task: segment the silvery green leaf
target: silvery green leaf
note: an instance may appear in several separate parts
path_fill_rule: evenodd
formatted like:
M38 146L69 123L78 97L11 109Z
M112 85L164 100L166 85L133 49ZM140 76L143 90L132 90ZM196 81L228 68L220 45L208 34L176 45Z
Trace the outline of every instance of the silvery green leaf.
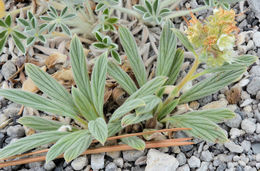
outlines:
M164 17L170 14L171 10L170 10L166 8L165 8L161 10L159 14L159 16Z
M0 53L2 53L3 49L4 45L5 46L7 39L8 36L6 34L0 41Z
M154 0L153 5L153 10L154 14L157 14L160 6L160 1L158 0Z
M165 119L165 121L167 121L169 122L176 127L190 128L192 129L184 132L186 132L192 136L202 139L208 142L219 143L223 143L227 141L228 141L226 131L221 128L215 123L208 119L201 116L193 116L192 119L190 115L183 114L181 115L175 115ZM219 113L213 113L216 115Z
M29 27L30 25L26 20L22 18L18 18L17 20L18 22L19 23L23 26L25 27Z
M95 34L95 38L100 42L104 41L103 40L103 35L98 31L96 31Z
M4 31L0 32L0 37L1 39L5 37L7 33L7 30L2 30Z
M121 59L117 51L113 50L111 50L111 55L113 58L114 59L120 64L121 64Z
M120 120L113 122L109 122L108 125L108 137L113 136L117 133L121 131L122 129Z
M9 157L15 155L20 154L35 148L40 146L43 145L55 142L59 139L69 134L69 132L50 131L47 132L39 133L17 140L17 141L6 146L2 149L0 151L0 157L1 159Z
M76 17L76 14L69 14L67 15L62 17L63 20L68 20L73 18Z
M71 36L71 34L70 30L68 26L62 23L61 22L61 26L63 33L64 31L67 35Z
M170 20L169 20L164 24L160 39L159 50L159 55L157 60L156 73L157 76L168 76L173 66L177 65L174 63L173 62L176 56L175 55L177 44L177 40L175 35L171 30L174 26Z
M147 12L146 8L145 8L141 5L136 5L132 7L138 12L142 14L146 13Z
M48 28L48 32L53 32L55 29L56 31L57 25L56 23L52 23L54 24L50 24Z
M37 24L38 24L36 18L34 16L31 20L31 24L33 29L35 29Z
M77 112L76 108L71 96L67 90L52 77L50 75L43 71L38 67L32 64L26 64L26 72L28 75L32 80L37 87L42 91L47 94L50 98L54 100L58 103L65 106L65 107L70 108L71 111L73 111L74 116Z
M0 20L0 27L8 28L6 27L8 27L4 22L3 20Z
M40 19L46 21L50 21L55 20L53 18L46 16L40 16Z
M86 150L87 150L92 142L92 137L87 131L85 134L80 137L67 149L66 150L64 154L64 158L67 163L68 163L72 160L76 158L80 155Z
M134 114L129 114L123 117L121 121L121 126L124 127L134 124L140 123L140 122L151 119L154 116L150 113L148 113L141 115L137 116Z
M82 93L87 97L90 102L92 101L91 93L91 89L86 62L86 57L84 53L83 47L78 37L76 36L74 36L71 42L70 49L71 64L73 73L73 77L75 81L77 86Z
M165 105L164 105L158 114L157 118L159 119L157 120L161 120L162 119L169 114L175 109L179 102L179 99L174 99L176 100L173 100L169 103Z
M20 118L19 118L18 122L23 125L27 127L29 127L35 130L43 132L48 131L56 131L63 125L65 125L61 122L59 122L42 118L43 117L33 116L25 116Z
M17 38L22 39L26 39L26 36L22 33L18 31L14 30L13 32L16 37L17 35Z
M131 100L125 102L125 103L115 110L115 111L112 115L110 119L110 122L112 122L116 120L118 120L126 114L139 107L144 106L145 106L145 104L144 100L143 100L139 98Z
M35 37L28 37L26 43L27 47L32 45L35 41Z
M98 3L95 10L98 11L102 10L105 6L103 3Z
M105 85L107 70L107 52L106 52L102 54L95 63L91 78L91 87L92 97L92 101L96 109L96 110L100 117L103 117L103 109L104 99Z
M145 103L145 106L140 107L136 109L136 115L140 115L146 113L152 112L152 111L161 101L161 99L154 95L147 95L149 96L145 96L141 98Z
M177 49L175 55L172 65L172 66L168 75L168 79L166 83L166 85L173 85L177 79L182 65L184 60L184 54L183 50L179 49Z
M47 153L46 158L46 163L47 163L53 160L63 153L74 144L76 145L79 145L74 143L76 143L78 142L77 140L85 136L89 136L89 131L87 130L79 130L81 131L77 131L67 134L69 135L64 136L61 138L52 146L51 147Z
M64 16L67 12L68 11L68 7L65 7L61 12L60 16Z
M115 17L111 18L108 18L106 21L111 24L113 24L117 23L118 19L119 18L113 18Z
M209 95L216 92L222 88L239 79L245 71L245 69L238 69L240 70L226 71L219 73L214 74L213 76L200 82L196 84L181 96L180 103L185 103L196 100Z
M108 136L108 128L106 123L104 119L102 118L98 118L95 120L93 120L89 122L88 126L89 130L93 137L97 140L102 144L104 145L104 143L105 143Z
M49 8L52 13L57 17L58 15L57 10L52 6L49 7Z
M145 5L147 10L148 8L149 13L152 14L153 14L152 4L147 0L145 0Z
M119 35L121 43L126 53L127 57L127 58L129 61L132 69L138 82L139 86L140 86L144 85L147 81L147 76L144 64L140 55L134 38L131 33L128 29L124 27L120 27L119 30Z
M143 19L147 21L147 20L151 20L152 19L152 15L150 13L146 12L143 16Z
M14 34L11 35L13 39L15 44L20 51L24 54L25 54L25 49L24 45L18 37Z
M137 88L135 84L128 74L113 62L111 61L109 61L108 64L108 74L113 77L126 92L130 95L137 91Z
M73 100L75 103L80 112L81 115L89 121L91 120L95 120L98 116L93 105L88 99L87 97L83 95L83 94L78 88L72 87L72 94Z
M11 26L12 22L11 16L9 14L5 19L5 23L9 28Z
M122 142L138 150L142 150L140 151L144 150L146 145L144 141L136 136L131 136L133 137L128 137L120 139Z
M195 53L194 47L193 46L185 35L180 31L178 29L172 28L172 30L184 46L185 48L191 52Z
M106 44L97 42L93 43L92 45L98 49L104 49L108 48Z
M39 39L42 43L46 43L46 39L43 35L39 35L38 37Z
M158 76L154 78L146 83L134 93L127 99L127 101L137 98L141 98L145 96L151 95L156 93L156 91L160 89L164 84L166 82L167 78L163 76Z

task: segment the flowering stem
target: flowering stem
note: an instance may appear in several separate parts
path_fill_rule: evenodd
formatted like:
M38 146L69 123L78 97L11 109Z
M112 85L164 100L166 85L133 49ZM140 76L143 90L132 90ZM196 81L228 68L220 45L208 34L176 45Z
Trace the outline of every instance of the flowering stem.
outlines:
M207 6L201 6L203 7L199 7L191 10L182 10L171 14L165 17L168 19L174 18L182 16L189 15L191 11L193 13L204 10L209 9L209 7Z

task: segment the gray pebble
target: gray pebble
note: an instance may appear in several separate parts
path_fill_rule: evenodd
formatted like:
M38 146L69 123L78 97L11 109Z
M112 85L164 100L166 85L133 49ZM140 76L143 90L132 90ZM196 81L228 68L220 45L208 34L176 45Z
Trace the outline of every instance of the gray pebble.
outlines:
M91 157L91 166L93 170L103 169L104 167L104 154L92 154Z
M2 67L1 73L5 79L6 80L8 80L16 71L16 67L13 62L9 61L7 61Z
M247 87L247 92L251 94L252 95L256 95L257 93L260 89L260 77L254 77Z
M212 160L213 159L213 155L211 152L210 153L208 149L207 151L203 151L201 154L201 160L208 162Z
M189 160L188 158L188 163L191 169L192 168L199 168L201 163L200 159L195 156L192 156Z
M8 136L17 138L22 137L25 135L25 131L23 127L21 125L17 125L15 126L11 126L7 128L7 134Z
M182 166L178 168L177 167L177 171L190 171L190 168L188 164L186 164Z
M176 158L177 158L178 161L180 166L184 165L185 164L187 160L185 154L181 152L181 153L178 154Z
M247 133L249 134L253 134L255 132L256 128L256 124L250 120L248 119L244 119L241 124L241 128Z
M118 168L117 167L115 163L110 163L105 167L105 171L117 171Z
M144 155L144 152L142 151L123 151L123 156L124 160L129 161L134 161L139 158L139 157Z
M81 170L88 164L88 160L84 155L83 157L79 157L75 159L71 162L71 165L74 170Z
M242 119L240 115L236 113L234 118L231 119L225 122L226 125L232 128L238 128L240 125L242 121Z
M122 168L124 163L123 158L117 158L116 160L115 158L113 162L119 167Z
M243 148L240 146L236 144L232 141L231 141L224 143L224 146L228 149L229 149L230 152L241 153L243 152Z
M53 170L56 166L54 162L52 161L49 162L44 164L44 169L47 169L45 170L49 171Z

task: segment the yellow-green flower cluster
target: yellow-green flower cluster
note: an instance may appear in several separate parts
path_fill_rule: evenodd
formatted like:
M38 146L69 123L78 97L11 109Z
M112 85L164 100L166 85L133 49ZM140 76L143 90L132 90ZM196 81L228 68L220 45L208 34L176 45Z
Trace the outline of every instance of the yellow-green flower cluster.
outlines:
M221 8L215 10L213 15L209 16L204 22L200 22L193 14L190 21L190 25L186 31L189 41L193 44L195 48L201 48L200 60L207 63L211 66L214 67L223 65L226 62L231 63L233 60L234 52L233 48L235 43L235 35L239 29L236 27L235 14L234 10L226 11Z

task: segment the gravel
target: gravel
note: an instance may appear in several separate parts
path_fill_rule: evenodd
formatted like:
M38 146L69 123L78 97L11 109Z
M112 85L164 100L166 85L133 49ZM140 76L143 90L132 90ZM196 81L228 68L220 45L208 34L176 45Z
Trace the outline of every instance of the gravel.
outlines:
M104 168L104 154L92 154L91 157L91 168L95 170L102 169Z
M200 167L201 162L200 159L195 156L192 156L189 160L188 158L188 163L191 169L192 168L196 168Z
M232 141L230 141L225 143L224 142L224 146L231 152L238 153L242 153L243 152L243 148L240 146L236 144Z
M142 151L123 151L123 159L126 161L134 161L138 159L140 157L144 155L144 152Z
M25 135L25 131L23 127L21 125L17 125L15 126L11 126L7 128L7 135L14 138L19 138L24 136Z
M251 94L252 95L256 95L257 93L260 89L260 77L254 77L247 87L247 92Z
M2 67L1 73L6 81L7 80L16 72L16 67L12 61L7 61Z

